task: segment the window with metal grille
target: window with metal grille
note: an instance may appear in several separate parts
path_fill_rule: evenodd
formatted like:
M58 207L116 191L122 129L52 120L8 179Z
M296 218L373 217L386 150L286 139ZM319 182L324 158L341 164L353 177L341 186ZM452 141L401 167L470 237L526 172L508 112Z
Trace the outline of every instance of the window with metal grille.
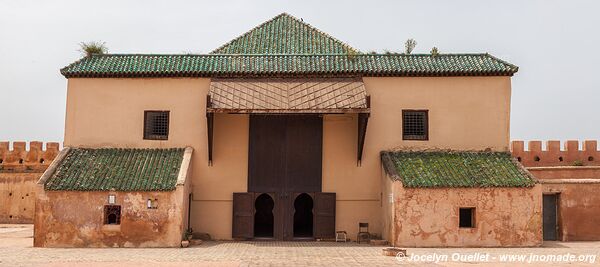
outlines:
M118 225L120 224L121 214L121 206L119 205L105 205L104 208L104 224L109 224Z
M167 140L169 131L169 111L145 111L144 116L144 139L153 140Z
M428 140L428 110L403 110L402 114L403 116L403 140Z

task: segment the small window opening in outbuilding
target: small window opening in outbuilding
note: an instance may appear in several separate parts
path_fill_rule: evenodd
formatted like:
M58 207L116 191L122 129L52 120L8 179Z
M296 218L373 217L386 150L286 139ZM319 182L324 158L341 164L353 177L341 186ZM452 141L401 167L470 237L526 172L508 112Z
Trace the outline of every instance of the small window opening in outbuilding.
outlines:
M155 197L155 199L149 199L151 198L147 199L147 208L150 209L157 209L158 207L158 201Z
M19 164L23 164L24 160L23 159L19 159Z
M561 163L563 160L564 160L562 156L561 156L558 158Z
M540 157L539 156L536 156L534 157L534 161L537 161L535 162L540 161Z
M115 204L116 202L116 196L114 195L109 195L108 198L108 203L111 204Z
M475 226L475 208L470 207L468 208L459 208L459 227L462 228L474 228Z
M590 156L588 157L588 161L594 161L594 157Z
M120 225L121 213L121 206L119 205L105 205L104 208L104 224Z

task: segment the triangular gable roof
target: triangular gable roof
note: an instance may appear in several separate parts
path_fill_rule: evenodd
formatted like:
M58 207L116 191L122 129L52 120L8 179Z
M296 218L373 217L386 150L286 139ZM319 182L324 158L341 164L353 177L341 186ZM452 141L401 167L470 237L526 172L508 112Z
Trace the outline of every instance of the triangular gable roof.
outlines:
M211 52L211 54L318 54L349 54L358 53L359 51L345 43L286 13L283 13L259 25L247 32Z

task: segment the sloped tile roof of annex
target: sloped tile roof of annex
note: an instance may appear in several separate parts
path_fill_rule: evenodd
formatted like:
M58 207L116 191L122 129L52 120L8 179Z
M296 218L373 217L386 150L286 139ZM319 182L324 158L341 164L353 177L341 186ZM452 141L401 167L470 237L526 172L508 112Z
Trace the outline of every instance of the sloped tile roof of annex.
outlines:
M456 151L383 151L381 155L384 168L386 172L392 179L401 181L404 187L411 188L470 187L532 187L536 182L535 178L507 152L478 152Z
M77 77L248 77L311 76L422 76L510 76L518 71L518 67L485 53L475 54L366 54L296 18L284 13L263 23L220 47L208 54L171 54L167 55L155 54L117 54L95 55L85 57L60 70L66 78Z
M110 190L123 191L167 191L175 189L179 172L183 158L184 148L152 149L108 148L91 149L87 148L71 148L52 174L45 182L45 190L54 191L106 191Z

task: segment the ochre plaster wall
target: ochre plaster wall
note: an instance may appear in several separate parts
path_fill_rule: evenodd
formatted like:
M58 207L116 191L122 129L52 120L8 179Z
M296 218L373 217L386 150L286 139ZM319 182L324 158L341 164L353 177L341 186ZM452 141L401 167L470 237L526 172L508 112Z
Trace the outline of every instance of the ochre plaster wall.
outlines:
M365 85L368 93L371 97L371 114L367 136L366 148L373 147L379 151L371 151L368 157L374 157L382 148L391 149L395 148L473 150L484 150L489 148L494 151L508 151L511 85L510 77L502 77L390 77L364 78ZM402 109L429 109L429 141L403 141L401 136L402 130Z
M355 237L359 222L369 222L371 232L378 234L383 232L380 151L398 148L440 148L462 150L507 150L510 101L510 77L461 77L415 78L364 78L367 91L371 96L371 111L361 166L357 166L357 115L326 115L324 119L323 158L323 192L337 192L336 229L348 231L350 237ZM194 148L191 180L193 196L191 220L194 231L207 232L217 239L231 239L232 193L247 191L248 137L248 116L236 114L216 114L214 124L213 166L208 166L205 103L211 79L195 78L128 79L80 79L70 78L68 83L65 146L84 147L181 147L190 146ZM429 109L430 141L402 141L402 109ZM171 110L169 141L142 140L143 110Z
M438 189L410 188L403 188L400 182L394 182L395 237L393 241L395 246L408 247L462 247L539 246L542 242L541 185L538 184L532 188L442 188ZM459 207L475 207L475 228L459 228Z
M185 193L185 186L177 186L175 191L155 192L117 192L99 191L81 192L59 191L42 191L42 185L38 185L34 234L34 247L180 247L185 222L183 215L185 211L184 201ZM108 194L114 194L116 198L116 205L121 205L121 225L104 225L104 205L108 204ZM146 199L158 199L158 209L147 209Z

